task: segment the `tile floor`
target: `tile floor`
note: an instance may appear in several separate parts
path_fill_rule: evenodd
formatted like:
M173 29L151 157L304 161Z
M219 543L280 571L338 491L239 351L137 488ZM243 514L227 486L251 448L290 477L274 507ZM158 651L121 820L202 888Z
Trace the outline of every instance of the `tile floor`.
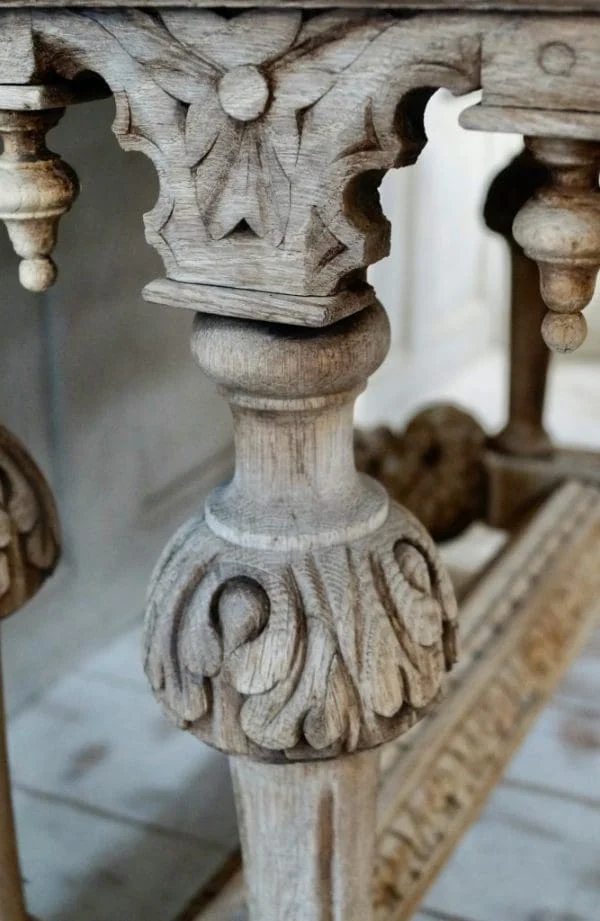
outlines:
M62 680L33 705L16 715L9 726L18 828L30 910L45 921L170 921L218 866L237 839L226 759L169 726L148 692L140 667L139 631L131 631ZM598 921L600 917L600 632L577 662L518 755L481 818L461 844L424 903L419 921ZM600 369L595 369L595 392L588 374L572 364L570 373L560 371L562 397L550 407L553 429L568 440L600 444L600 422L594 393L600 393ZM499 384L491 385L484 370L463 373L447 390L448 396L481 411L498 403ZM582 423L582 397L587 411Z
M139 630L134 630L55 686L36 704L12 719L9 730L18 823L29 908L45 921L169 921L219 865L237 839L226 759L168 725L144 684L139 663Z

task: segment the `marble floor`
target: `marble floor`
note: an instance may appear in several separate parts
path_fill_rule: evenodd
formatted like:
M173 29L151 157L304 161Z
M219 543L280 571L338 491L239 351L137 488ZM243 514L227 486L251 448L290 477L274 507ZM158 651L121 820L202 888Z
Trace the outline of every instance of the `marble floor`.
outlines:
M226 760L167 724L145 685L140 666L139 633L137 629L126 634L84 664L11 720L9 731L18 826L29 907L43 921L172 921L236 843L236 827ZM418 921L596 921L600 918L600 631L580 656L512 764L481 817L462 842L423 904ZM600 445L600 368L574 363L557 367L551 391L550 426L561 440ZM470 407L493 426L501 422L500 358L492 355L428 398L447 397Z

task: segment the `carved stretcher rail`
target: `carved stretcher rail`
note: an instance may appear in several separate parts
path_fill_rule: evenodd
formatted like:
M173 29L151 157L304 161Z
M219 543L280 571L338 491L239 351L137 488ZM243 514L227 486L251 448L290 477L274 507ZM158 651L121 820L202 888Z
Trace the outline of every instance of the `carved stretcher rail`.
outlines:
M378 815L378 841L374 897L377 921L407 921L462 835L474 821L512 755L600 615L600 489L572 482L561 487L543 506L466 597L461 607L460 620L464 637L460 661L451 676L449 693L444 705L406 736L382 749ZM176 921L232 921L243 910L244 894L239 859L233 854L220 873L178 917Z

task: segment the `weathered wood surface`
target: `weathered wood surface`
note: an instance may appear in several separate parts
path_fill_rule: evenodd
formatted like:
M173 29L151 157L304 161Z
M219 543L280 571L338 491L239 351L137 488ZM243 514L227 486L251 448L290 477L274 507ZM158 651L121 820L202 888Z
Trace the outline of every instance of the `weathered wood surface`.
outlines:
M453 405L439 404L423 410L411 419L402 433L396 433L386 427L355 432L355 456L358 469L380 481L395 500L410 510L421 522L437 542L446 540L461 534L473 521L485 519L487 499L487 477L484 460L487 440L485 432L475 419Z
M600 583L600 491L567 483L547 503L463 601L461 619L464 639L460 664L452 674L450 695L444 706L409 735L382 750L378 831L378 856L375 898L378 919L408 919L466 829L474 820L513 753L572 658L598 620ZM186 921L224 921L236 917L243 904L242 880L233 861L225 875L180 918Z
M286 890L296 868L314 917L368 921L372 906L368 891L372 857L374 756L367 751L405 732L436 704L456 653L456 606L447 574L429 534L373 481L357 476L352 459L352 407L357 394L385 355L390 331L366 281L366 269L388 252L389 230L377 192L385 171L414 163L425 142L424 117L427 101L438 87L462 94L481 88L487 113L498 102L532 111L527 142L548 167L550 180L518 213L514 236L541 268L542 289L552 313L544 322L545 341L561 351L578 347L586 330L582 315L600 264L599 147L571 121L567 139L536 137L540 109L580 109L599 110L600 20L591 16L570 23L565 42L562 19L497 15L394 15L390 5L309 15L293 7L228 16L205 10L32 10L0 15L0 82L28 84L44 75L70 81L93 72L105 80L117 101L116 133L124 148L146 152L159 172L159 202L146 219L147 237L163 257L168 279L147 288L164 302L206 310L195 319L194 357L229 400L235 421L237 464L233 481L209 496L204 512L178 532L156 569L147 610L146 670L155 693L176 723L230 755L264 763L234 767L255 920L270 921L280 914L281 892L289 892L291 914L297 912L298 893ZM600 500L594 488L566 486L526 533L518 551L486 580L471 638L482 647L456 671L454 702L421 730L429 743L416 768L411 750L401 752L403 783L383 832L377 871L376 912L408 913L477 810L583 630L599 581ZM506 86L506 63L517 48L530 79ZM365 800L350 796L349 774L364 765ZM325 331L276 326L292 300L288 317L303 326L329 322ZM366 751L350 767L349 753ZM290 853L303 849L297 869ZM253 320L230 318L245 311Z
M487 521L492 527L511 529L541 501L566 480L573 478L600 487L600 456L597 452L564 448L556 448L549 457L518 457L491 450L486 453L485 462L488 486Z
M598 149L588 138L600 134L600 101L595 95L600 69L600 21L594 17L569 18L568 23L546 16L420 14L403 18L380 6L359 11L341 10L308 16L298 9L249 11L225 18L211 11L167 10L154 17L142 10L25 12L6 11L0 39L0 83L31 83L46 74L69 80L90 73L101 75L116 96L118 114L115 129L124 148L144 151L156 165L161 186L157 206L146 218L147 237L164 259L168 279L148 286L145 294L164 303L267 320L282 318L311 325L329 323L363 307L370 297L365 270L389 251L389 227L378 202L378 185L387 169L413 164L425 142L423 111L433 90L444 87L459 95L482 87L485 112L506 120L508 110L533 116L524 130L530 144L549 167L550 183L522 208L515 225L518 240L540 267L543 294L552 312L544 319L544 335L551 348L570 351L583 342L586 324L580 312L590 298L600 257L597 177ZM568 139L537 137L540 110L576 112L589 118L584 126L571 119ZM506 85L513 58L518 61L516 82ZM554 217L559 217L562 234L551 233ZM577 188L568 186L565 175L578 176ZM245 305L232 288L248 291ZM49 281L49 277L33 279L38 288ZM588 121L598 111L596 128Z
M155 694L174 723L231 756L253 918L257 921L308 914L337 921L368 921L372 908L368 883L372 873L376 755L368 751L408 730L429 711L443 693L445 673L455 661L455 600L450 580L431 537L409 512L390 500L381 484L356 472L353 457L353 405L368 376L379 366L389 347L389 323L381 306L376 303L324 329L305 329L197 313L192 334L192 353L203 371L217 384L233 411L237 466L232 481L209 495L202 514L185 524L164 552L152 579L146 616L145 670Z
M287 8L322 9L326 8L424 10L433 9L475 11L482 10L555 12L600 11L600 3L596 0L334 0L239 0L166 0L157 3L153 0L0 0L0 7L13 8L37 7L47 9L66 7L104 8L113 7L159 8L164 7L201 8L214 7L238 9L249 8Z

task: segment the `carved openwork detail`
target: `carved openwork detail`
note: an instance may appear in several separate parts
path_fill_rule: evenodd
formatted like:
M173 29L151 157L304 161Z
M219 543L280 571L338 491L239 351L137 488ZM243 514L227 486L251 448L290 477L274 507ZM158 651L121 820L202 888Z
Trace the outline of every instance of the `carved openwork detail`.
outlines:
M40 470L17 439L0 425L0 617L6 617L18 609L36 593L40 586L55 568L59 557L59 539L57 513L50 490Z
M324 757L376 746L412 726L439 696L444 672L455 660L456 607L450 584L433 543L415 519L398 506L393 506L383 527L363 540L292 555L239 548L216 537L202 519L193 520L178 533L157 566L150 592L146 626L146 671L153 688L169 714L182 727L224 751L255 755L270 760Z
M389 227L379 205L378 187L385 170L414 162L425 141L422 115L428 97L440 86L461 94L478 87L480 76L480 31L476 17L464 22L451 17L401 18L382 12L340 11L308 15L292 9L283 11L248 11L226 18L207 10L139 11L33 12L32 21L39 66L68 79L91 71L105 78L117 101L116 133L125 148L144 151L155 163L160 179L160 201L146 220L148 239L162 254L170 280L302 295L331 296L343 288L365 285L365 268L389 252ZM189 297L208 297L193 284Z

